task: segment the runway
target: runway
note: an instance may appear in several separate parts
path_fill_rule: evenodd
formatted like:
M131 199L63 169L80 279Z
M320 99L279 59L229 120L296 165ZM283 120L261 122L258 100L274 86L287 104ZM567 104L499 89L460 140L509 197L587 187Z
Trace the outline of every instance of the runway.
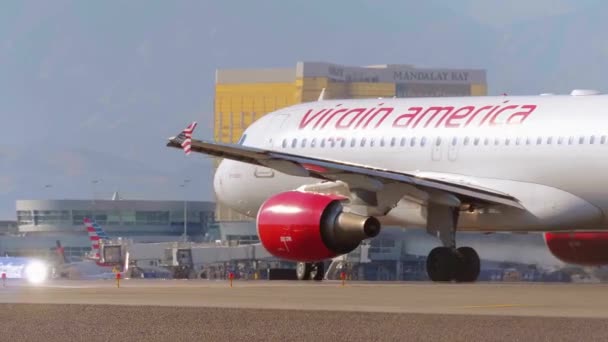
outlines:
M137 305L270 309L285 309L401 313L543 316L548 317L585 317L608 318L608 284L573 284L493 283L461 284L348 282L344 286L337 282L235 281L231 289L227 281L141 280L122 280L119 289L112 280L99 281L61 281L39 286L32 286L24 284L12 286L0 290L0 303L90 304Z
M309 340L313 337L340 340L402 340L408 336L416 340L445 339L456 340L511 340L524 339L545 340L607 340L608 336L605 326L608 322L608 284L565 284L491 283L464 284L348 282L343 286L338 282L300 282L234 281L232 289L227 281L139 280L122 280L119 289L113 280L99 281L55 281L44 285L32 286L18 282L9 282L6 288L0 289L0 330L21 340L26 336L19 326L37 323L38 329L30 331L32 340L40 340L41 326L49 328L44 334L52 338L55 327L74 333L72 339L80 339L73 327L86 327L85 317L100 330L100 340L107 340L120 326L135 339L162 340L168 332L185 340L207 338L214 340L222 336L237 340Z

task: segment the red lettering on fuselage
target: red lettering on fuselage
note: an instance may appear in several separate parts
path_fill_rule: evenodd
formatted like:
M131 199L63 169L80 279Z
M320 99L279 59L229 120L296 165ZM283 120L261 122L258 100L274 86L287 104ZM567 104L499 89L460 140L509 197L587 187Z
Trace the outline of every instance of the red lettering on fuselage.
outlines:
M491 114L493 107L495 110L495 107L491 106L485 106L481 107L475 111L474 112L472 116L468 119L465 125L466 128L475 118L480 112L490 109L491 110L490 112ZM475 108L474 106L473 108Z
M454 109L455 108L451 106L448 106L444 107L430 107L426 110L421 118L429 112L433 111L434 112L426 122L424 126L426 128L433 120L439 113L444 112L436 127L439 126L446 116L450 114ZM419 122L417 121L416 125Z
M526 111L523 111L517 112L511 115L507 120L507 124L520 124L524 122L532 112L536 109L537 105L524 105L520 107ZM519 122L512 122L513 118L514 119L520 117Z
M367 128L371 121L376 118L376 116L380 113L384 113L376 123L374 127L374 128L378 128L386 118L389 114L391 114L394 109L389 107L383 107L375 111L373 115L371 115L363 127L363 128Z
M421 107L410 107L409 109L408 107L408 112L400 115L394 120L392 126L395 127L405 128L409 127L409 126L413 119L415 119L417 115L421 112L423 108ZM406 121L402 120L406 119Z
M333 111L333 113L326 118L325 121L321 127L321 128L325 128L328 123L338 114L347 112L348 110L347 108L344 108L340 109Z
M323 120L335 110L335 108L334 108L327 111L323 114L321 116L316 122L314 126L315 129L320 125ZM342 106L341 105L341 104L336 105L336 107Z
M358 129L363 122L366 118L369 115L377 108L373 107L367 111L359 120L354 128L357 129Z
M358 118L361 115L368 109L364 108L353 108L355 109L348 110L345 114L341 116L339 120L337 121L336 126L337 129L349 129ZM348 119L349 115L351 115L350 121L346 122L344 121Z
M475 107L471 106L466 106L461 108L460 108L452 113L448 119L445 124L445 127L453 128L454 127L460 127L460 123L459 123L455 121L461 119L465 118L474 111ZM439 123L438 124L436 127L438 127ZM462 113L459 112L464 112Z
M370 108L361 107L351 108L343 107L339 104L332 108L310 109L304 114L299 124L299 129L351 129L358 130L375 129L389 123L393 128L440 127L450 128L467 127L471 125L479 127L484 126L492 127L505 124L514 125L521 124L536 110L537 106L528 104L522 105L510 104L505 100L502 104L496 105L455 107L451 106L409 107L404 111L398 111L393 107L384 106L380 103Z
M303 117L299 125L299 129L303 129L307 127L309 123L310 123L314 120L319 116L323 114L328 109L323 109L311 116L313 109L311 109L307 111L307 112Z
M518 108L518 106L516 105L510 105L505 107L504 107L499 110L495 113L490 121L490 125L494 126L497 125L501 124L501 122L498 122L496 121L498 116L502 113L507 110L512 109Z

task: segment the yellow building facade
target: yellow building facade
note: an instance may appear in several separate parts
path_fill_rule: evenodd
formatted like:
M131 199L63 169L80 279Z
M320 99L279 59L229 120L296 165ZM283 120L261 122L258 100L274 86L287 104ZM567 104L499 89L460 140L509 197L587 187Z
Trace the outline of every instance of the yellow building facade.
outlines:
M216 71L214 111L214 138L216 142L237 143L244 130L255 120L268 113L295 104L317 100L322 90L325 89L324 99L343 99L393 97L481 96L487 95L486 70L474 69L417 68L410 65L380 65L360 67L318 62L298 62L294 68L250 69L222 69ZM239 221L248 219L217 203L216 217L220 221Z

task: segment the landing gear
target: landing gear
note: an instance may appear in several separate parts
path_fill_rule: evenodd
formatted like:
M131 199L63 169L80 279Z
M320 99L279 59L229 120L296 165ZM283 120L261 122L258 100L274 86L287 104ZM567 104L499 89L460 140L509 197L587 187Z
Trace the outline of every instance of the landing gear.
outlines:
M469 247L461 247L457 249L446 247L435 247L429 254L427 258L427 274L432 281L450 281L454 280L458 282L474 282L478 277L480 270L480 260L475 250Z
M455 280L459 282L472 282L476 281L479 275L480 271L480 259L477 253L473 248L469 247L459 247L456 251L460 258L460 264L457 271L455 275Z
M311 263L299 262L296 265L296 271L297 279L300 280L306 280L310 279L310 277L312 265Z
M442 242L444 246L434 248L429 254L427 258L427 274L432 281L444 281L473 282L477 280L480 272L480 260L478 255L474 249L470 247L464 247L456 248L455 234L459 215L459 207L454 205L450 206L437 204L429 204L427 215L427 232L438 237ZM453 200L449 198L443 200Z
M458 262L459 261L457 256L451 248L445 247L435 247L428 255L426 264L428 277L433 281L451 281L454 277Z
M323 280L324 274L324 263L322 262L312 263L298 262L296 266L296 274L298 280L312 280L319 281Z
M311 272L311 279L317 281L322 281L324 277L325 271L325 266L323 262L318 262L313 265L313 269Z

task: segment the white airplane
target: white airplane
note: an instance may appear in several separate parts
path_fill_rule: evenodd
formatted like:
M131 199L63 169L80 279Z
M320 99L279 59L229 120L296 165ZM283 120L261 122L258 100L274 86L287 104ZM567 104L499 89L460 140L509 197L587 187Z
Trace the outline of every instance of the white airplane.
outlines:
M427 272L432 281L475 281L480 272L480 261L475 249L457 246L455 232L460 231L493 232L544 232L549 250L562 261L586 265L608 264L608 191L602 187L608 183L608 97L589 91L575 91L571 95L331 100L300 104L279 110L260 118L245 131L238 144L225 144L191 139L196 122L168 142L167 146L224 158L214 177L214 188L219 200L239 212L257 219L257 229L262 244L274 256L298 262L297 272L300 279L322 279L322 260L350 252L363 240L377 235L382 226L418 227L439 238L443 246L432 249L427 257Z

